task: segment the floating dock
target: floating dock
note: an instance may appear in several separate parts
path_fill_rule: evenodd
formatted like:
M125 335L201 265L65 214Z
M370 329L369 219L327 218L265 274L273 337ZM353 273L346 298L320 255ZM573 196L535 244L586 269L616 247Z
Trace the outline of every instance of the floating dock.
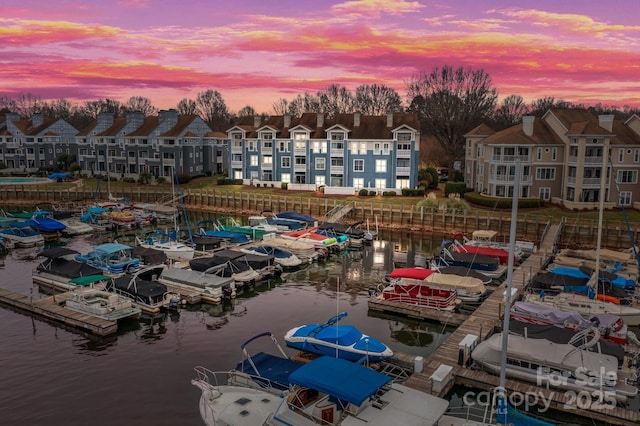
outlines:
M444 396L450 391L454 383L485 391L493 391L499 384L499 378L486 372L468 368L470 351L461 350L461 344L468 335L477 336L479 343L493 334L494 330L502 327L502 315L504 311L504 297L507 285L506 280L471 314L461 324L429 357L425 358L423 371L415 373L405 382L409 386L439 396ZM523 395L538 395L546 401L550 401L550 408L590 418L610 424L619 425L640 424L640 412L618 406L607 408L594 408L595 403L589 407L575 407L576 400L571 401L570 396L562 390L540 387L530 383L507 379L506 388L509 393L517 392ZM532 254L514 270L512 278L512 288L517 290L516 296L522 293L528 280L549 262L555 244L552 240L558 233L560 225L555 224L549 229L537 252ZM433 380L439 376L452 378L441 382Z
M77 328L85 330L97 335L104 336L116 333L117 329L117 321L110 321L74 311L60 305L71 295L67 293L59 293L54 296L33 299L33 297L11 292L0 288L0 302L26 312L33 313L45 318Z

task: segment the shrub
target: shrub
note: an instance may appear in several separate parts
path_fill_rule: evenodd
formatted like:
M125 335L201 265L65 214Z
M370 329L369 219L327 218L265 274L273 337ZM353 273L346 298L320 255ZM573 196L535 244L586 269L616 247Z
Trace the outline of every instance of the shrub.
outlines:
M122 177L122 182L127 183L134 183L137 181L134 178L130 177L124 177L123 179Z
M212 175L212 171L209 170L205 172L205 176L207 177L211 177Z
M429 167L425 170L430 174L431 178L427 188L430 189L436 189L438 186L439 181L439 177L437 169L434 167Z
M377 191L375 190L370 190L369 192L369 196L375 196L377 195Z
M424 195L425 191L425 187L420 187L415 189L407 188L403 188L401 192L403 196L419 196Z
M190 182L192 178L190 174L184 173L180 173L176 175L176 180L178 184L185 184Z
M288 189L288 182L282 182L281 185L281 189L286 190Z
M151 174L147 172L142 172L144 173L140 173L138 181L138 183L145 185L146 185L150 184L152 180L152 176Z
M322 185L318 187L318 191L321 193L324 193L325 191L325 185Z
M449 197L449 194L458 194L463 197L466 191L466 184L463 182L447 182L445 185L445 196Z
M471 203L490 208L510 209L512 205L512 198L500 197L493 197L480 194L476 192L469 192L465 194L465 200ZM520 198L518 201L518 208L537 208L545 206L544 200L537 198Z
M165 183L166 179L164 178L166 177L160 176L155 179L155 180L158 184L162 184Z
M385 191L381 194L384 196L396 196L396 192L394 191Z
M369 195L369 191L367 189L363 188L364 189L360 189L358 193L359 196L367 196Z

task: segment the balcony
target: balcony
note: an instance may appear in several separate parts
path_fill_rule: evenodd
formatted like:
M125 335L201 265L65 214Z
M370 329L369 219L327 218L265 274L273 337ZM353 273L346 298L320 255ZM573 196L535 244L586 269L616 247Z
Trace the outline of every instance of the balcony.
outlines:
M397 155L397 158L411 158L411 150L398 150L396 151Z
M493 162L508 163L514 163L517 158L521 159L521 163L530 163L532 160L531 155L491 155L491 161Z
M234 145L231 149L231 151L232 153L241 154L243 153L243 149L242 146L237 147L235 146Z
M410 174L410 167L396 167L396 174L399 176L409 176Z
M273 167L272 163L267 163L269 164L264 163L261 165L261 169L264 170L272 170L273 168Z
M515 176L513 175L490 175L489 178L490 182L501 183L514 182L515 180ZM533 180L531 175L526 175L521 177L521 182L524 183L529 183Z
M345 151L337 149L339 150L331 150L331 157L344 157L344 152Z
M330 169L330 173L333 175L340 175L344 174L344 166L331 166Z
M574 165L577 164L578 157L576 156L569 156L568 160L568 164Z
M307 151L306 147L301 148L297 147L293 149L294 155L305 156L307 155Z
M306 164L295 164L294 167L294 172L306 172Z
M603 156L585 156L584 159L584 163L587 164L596 164L601 165L603 162Z
M231 161L231 168L236 169L242 169L243 165L242 161Z

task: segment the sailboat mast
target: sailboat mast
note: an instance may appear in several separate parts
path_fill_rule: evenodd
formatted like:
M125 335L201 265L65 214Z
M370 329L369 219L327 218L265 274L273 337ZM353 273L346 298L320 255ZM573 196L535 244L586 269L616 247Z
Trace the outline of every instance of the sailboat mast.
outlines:
M505 388L509 328L510 317L512 284L514 264L515 244L516 240L517 226L518 203L520 192L521 168L521 162L520 158L516 157L515 162L515 171L513 191L511 221L509 243L509 253L507 275L507 284L505 298L505 306L503 319L501 364L498 393L499 400L498 411L499 416L506 416L506 392Z

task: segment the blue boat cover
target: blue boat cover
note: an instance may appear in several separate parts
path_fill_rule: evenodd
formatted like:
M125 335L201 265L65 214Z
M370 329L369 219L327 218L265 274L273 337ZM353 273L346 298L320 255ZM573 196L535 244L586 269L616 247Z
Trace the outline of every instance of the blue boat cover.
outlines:
M53 173L49 175L48 178L53 180L64 179L70 176L70 173Z
M104 243L106 244L102 244L95 247L95 251L103 252L108 254L115 253L122 250L133 250L133 247L127 245L116 243Z
M389 376L379 373L361 365L344 360L325 356L312 361L304 365L292 373L289 378L291 384L308 387L339 399L347 403L351 403L359 406L368 398L375 394L377 390L392 380Z

